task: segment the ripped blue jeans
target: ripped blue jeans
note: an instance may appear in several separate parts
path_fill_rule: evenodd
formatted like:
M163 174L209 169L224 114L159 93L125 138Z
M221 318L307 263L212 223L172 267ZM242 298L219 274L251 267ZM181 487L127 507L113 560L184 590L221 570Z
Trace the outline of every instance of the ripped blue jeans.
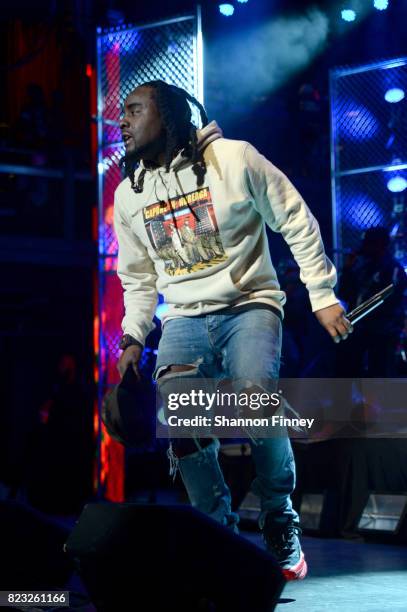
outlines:
M278 316L268 308L255 308L234 313L229 309L222 313L171 319L165 323L159 346L154 377L161 388L167 383L166 370L172 365L185 365L194 366L191 370L169 374L172 376L184 376L237 379L269 380L278 378L281 348L281 322ZM268 524L277 526L291 521L298 522L298 515L292 506L290 496L295 486L295 466L290 440L285 436L281 437L249 439L256 472L251 489L260 499L259 527L263 527L266 515L270 513ZM168 451L173 469L178 468L192 505L225 525L230 525L237 531L238 515L231 510L231 496L218 462L219 441L215 438L205 447L179 458L175 454L171 443Z

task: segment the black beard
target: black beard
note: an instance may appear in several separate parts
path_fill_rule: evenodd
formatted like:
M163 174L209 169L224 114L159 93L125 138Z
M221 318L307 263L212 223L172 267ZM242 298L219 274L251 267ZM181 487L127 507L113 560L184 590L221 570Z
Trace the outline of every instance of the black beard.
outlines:
M144 161L146 166L151 167L158 166L157 158L160 154L165 152L166 144L166 138L163 132L160 137L154 142L144 147L128 152L120 159L119 163L120 167L124 167L129 170L133 171L139 164L141 159Z
M142 159L144 160L146 167L155 167L160 165L154 161L149 161L149 157L153 158L156 156L149 153L147 149L139 149L126 153L119 161L119 165L121 169L124 169L125 177L130 177L138 167Z

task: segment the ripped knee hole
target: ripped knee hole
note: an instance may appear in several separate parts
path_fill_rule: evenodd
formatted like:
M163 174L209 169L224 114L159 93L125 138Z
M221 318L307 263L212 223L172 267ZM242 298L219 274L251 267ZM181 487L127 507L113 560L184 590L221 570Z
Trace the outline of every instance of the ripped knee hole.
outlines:
M176 364L172 364L160 371L157 377L157 380L168 374L172 372L180 372L194 370L196 369L196 366L191 365L187 364L178 365Z

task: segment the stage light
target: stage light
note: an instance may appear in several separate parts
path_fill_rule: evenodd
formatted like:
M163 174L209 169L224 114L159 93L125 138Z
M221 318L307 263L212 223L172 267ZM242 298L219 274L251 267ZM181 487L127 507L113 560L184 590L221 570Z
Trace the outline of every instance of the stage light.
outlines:
M349 9L345 9L341 11L341 16L344 21L350 22L355 21L356 17L356 12L353 10Z
M359 230L365 230L371 227L375 227L383 224L384 220L383 213L379 206L368 195L361 193L352 195L347 206L348 210L347 215L347 221L351 226L356 228Z
M345 112L342 121L342 129L348 138L355 141L362 141L370 139L374 137L378 130L379 126L375 117L365 106L357 106L355 105Z
M399 88L392 88L388 90L387 90L384 97L387 102L392 103L396 103L404 99L405 95L405 93L403 89Z
M395 223L392 228L390 232L390 236L391 238L395 238L397 235L400 227L400 223Z
M374 0L374 8L381 11L387 9L389 4L388 0Z
M399 193L403 191L407 188L407 180L401 176L397 176L392 178L388 181L387 186L388 190L394 193Z
M219 6L219 10L221 14L227 17L232 16L234 13L234 6L230 4L226 3L224 4L220 4Z
M237 0L238 2L242 4L247 3L248 3L248 0Z

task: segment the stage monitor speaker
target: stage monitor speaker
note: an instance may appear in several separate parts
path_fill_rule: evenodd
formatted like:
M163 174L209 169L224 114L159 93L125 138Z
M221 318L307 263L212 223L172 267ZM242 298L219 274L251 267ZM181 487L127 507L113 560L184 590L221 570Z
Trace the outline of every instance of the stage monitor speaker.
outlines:
M374 536L385 537L386 535L396 540L407 541L407 527L406 523L407 515L407 494L393 494L381 492L371 492L358 523L358 531L365 536Z
M0 590L50 590L63 587L74 570L74 565L66 556L62 550L70 529L41 513L27 506L11 501L1 501L0 506Z
M325 537L336 537L340 518L340 501L337 493L335 489L326 489L322 491L302 493L299 511L300 519L300 526L305 534L314 535Z
M284 586L285 580L275 559L268 553L190 506L172 505L120 504L99 503L86 505L65 546L66 552L76 559L81 577L98 612L114 612L118 610L150 612L196 612L267 612L273 610Z

